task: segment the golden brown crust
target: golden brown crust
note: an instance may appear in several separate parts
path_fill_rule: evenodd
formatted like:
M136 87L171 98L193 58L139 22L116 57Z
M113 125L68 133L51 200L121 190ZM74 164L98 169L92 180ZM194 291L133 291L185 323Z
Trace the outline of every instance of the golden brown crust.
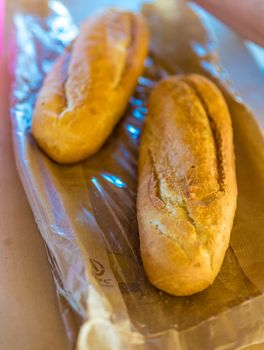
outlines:
M196 75L170 77L162 81L154 88L149 101L149 111L141 142L139 162L139 178L137 202L137 211L140 237L141 253L145 269L150 280L157 287L173 295L189 295L200 291L212 284L220 269L228 245L236 207L237 188L236 184L231 119L224 98L214 84L204 77Z
M40 147L54 160L61 163L73 163L81 160L95 153L103 144L124 112L129 98L143 69L144 61L147 54L148 42L148 31L142 15L110 9L88 20L82 26L79 35L73 44L57 61L47 76L38 97L32 121L32 133Z

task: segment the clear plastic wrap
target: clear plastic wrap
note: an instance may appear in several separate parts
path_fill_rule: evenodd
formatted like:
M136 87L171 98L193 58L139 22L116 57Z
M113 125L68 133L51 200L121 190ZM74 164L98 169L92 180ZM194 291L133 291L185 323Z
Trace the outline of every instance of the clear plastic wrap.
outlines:
M21 9L14 17L16 36L16 58L12 67L14 79L11 94L11 112L14 147L18 169L37 223L47 247L70 345L79 349L193 349L195 343L195 349L233 349L264 341L264 237L263 233L264 221L263 207L264 199L264 142L263 135L250 111L234 93L227 79L228 75L219 65L216 45L194 11L181 1L157 1L143 6L143 12L148 20L151 30L151 54L147 61L144 75L139 79L137 88L129 103L126 113L105 145L96 155L78 164L70 166L58 165L46 157L35 144L30 132L31 116L36 96L46 73L56 58L78 33L77 29L65 7L58 1L49 1L48 6L41 10L32 8ZM214 284L204 292L188 297L173 297L154 288L148 281L143 269L140 257L135 205L136 192L137 158L140 134L146 112L146 100L152 86L161 76L184 72L198 72L208 76L215 81L224 93L231 112L234 130L238 187L238 207L229 249L221 271Z

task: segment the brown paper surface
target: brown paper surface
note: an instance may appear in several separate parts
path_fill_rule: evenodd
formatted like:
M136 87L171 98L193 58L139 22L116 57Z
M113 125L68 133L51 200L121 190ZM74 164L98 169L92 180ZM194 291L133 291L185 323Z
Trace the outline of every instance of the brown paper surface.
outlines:
M0 278L1 282L0 293L0 350L43 350L43 343L47 349L65 350L67 346L66 335L58 308L54 284L47 259L44 243L35 224L31 209L29 205L15 167L11 138L11 128L8 107L8 79L6 62L0 56L0 114L1 118L0 129L0 223Z
M264 262L263 213L264 191L264 143L263 136L251 112L235 94L228 83L226 73L218 64L217 47L194 12L180 1L157 1L155 5L145 5L143 10L151 27L151 56L147 61L144 76L140 78L134 95L131 99L125 115L103 148L94 156L81 163L71 166L61 166L48 159L36 146L30 132L31 115L35 97L45 74L55 58L76 34L76 30L64 7L51 1L47 18L39 18L22 13L16 17L18 54L15 65L15 80L12 101L13 136L18 168L37 222L49 250L58 292L63 305L62 314L69 328L69 336L72 345L81 319L83 323L78 338L77 349L228 349L234 349L264 341ZM156 289L148 281L141 264L135 207L137 163L139 138L146 112L146 101L150 90L156 80L166 74L197 72L207 75L217 83L224 93L229 106L233 122L238 184L238 207L231 239L231 244L218 277L213 285L203 292L190 297L173 297ZM22 65L27 64L28 70L22 70ZM27 51L23 46L27 41Z

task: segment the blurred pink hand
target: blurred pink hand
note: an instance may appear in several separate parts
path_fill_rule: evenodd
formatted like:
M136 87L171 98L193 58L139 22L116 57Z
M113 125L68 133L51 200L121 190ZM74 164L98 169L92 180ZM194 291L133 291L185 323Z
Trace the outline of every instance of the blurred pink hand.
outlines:
M258 44L264 47L264 0L192 0L210 12L237 32L247 39L253 41Z

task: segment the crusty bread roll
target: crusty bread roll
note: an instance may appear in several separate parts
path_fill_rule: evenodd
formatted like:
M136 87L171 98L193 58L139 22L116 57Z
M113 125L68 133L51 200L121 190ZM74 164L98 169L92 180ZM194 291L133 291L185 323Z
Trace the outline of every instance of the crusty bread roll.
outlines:
M149 110L141 141L139 163L139 177L137 199L137 210L142 260L149 279L156 287L173 295L181 296L188 295L201 291L212 284L220 269L229 242L236 206L237 192L231 121L227 106L222 95L216 86L206 78L198 75L187 75L189 76L170 77L162 81L154 88L149 101Z
M52 159L60 163L73 163L82 160L98 151L105 141L122 115L139 77L142 72L148 47L148 29L142 15L111 9L89 19L81 26L80 33L74 42L57 61L46 77L37 100L32 123L32 133L38 144Z

